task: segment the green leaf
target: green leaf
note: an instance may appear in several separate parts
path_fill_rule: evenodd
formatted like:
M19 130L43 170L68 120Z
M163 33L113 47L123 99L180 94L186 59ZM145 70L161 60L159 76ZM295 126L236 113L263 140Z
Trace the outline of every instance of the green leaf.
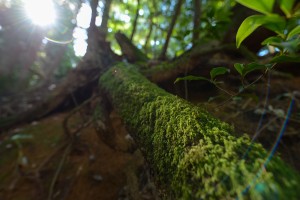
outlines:
M244 76L245 76L249 73L256 70L264 70L268 68L270 66L268 65L261 64L254 62L253 63L247 64L244 69Z
M283 17L276 14L272 15L265 16L265 22L263 24L264 27L272 31L273 31L279 35L284 36L284 32L286 27L286 21Z
M242 76L243 76L244 66L244 65L239 63L235 63L234 66L234 67L238 73Z
M198 76L194 76L190 75L188 76L177 78L176 79L174 82L174 84L180 81L186 80L191 81L195 81L195 80L197 81L202 80L206 81L211 82L210 80L204 77Z
M267 38L260 44L265 45L270 45L274 46L274 44L283 42L283 39L280 37L276 36L272 36L272 37Z
M246 38L255 30L260 26L262 25L261 18L265 17L261 15L254 15L245 19L240 26L237 33L236 38L236 46L239 47L243 40Z
M249 17L248 17L243 21L238 30L236 37L236 46L239 47L243 40L244 40L259 27L263 25L267 28L279 34L281 34L283 31L285 27L285 19L282 17L278 15L274 14L275 15L266 15L268 16L260 15L253 15Z
M297 26L289 32L288 37L287 35L287 40L288 40L294 36L298 34L300 34L300 25Z
M229 69L225 67L215 67L217 68L213 68L210 72L211 80L214 80L216 76L225 74L225 73L229 72Z
M275 42L270 45L274 46L283 51L287 51L291 53L294 53L298 51L300 47L300 39L297 38L292 40L279 42L277 43Z
M293 15L291 16L295 17L299 17L300 15L300 3L298 2L297 2L294 7L293 10Z
M287 62L291 62L300 63L300 56L295 55L291 56L293 55L279 55L281 56L277 56L273 58L270 62L271 63L278 63Z
M293 7L293 5L295 1L296 0L279 0L279 5L281 9L285 14L288 18L289 17L291 16L291 12Z
M264 40L261 44L264 45L270 45L274 47L276 47L282 51L283 51L284 48L282 48L282 43L284 43L284 41L281 37L275 36L271 36L273 37L270 37Z
M238 73L243 77L244 77L249 73L255 70L263 70L267 69L270 65L259 64L259 63L254 62L252 63L246 64L246 65L238 63L235 63L234 66Z
M255 10L264 14L268 14L272 12L273 7L275 0L235 0L239 3L251 9Z

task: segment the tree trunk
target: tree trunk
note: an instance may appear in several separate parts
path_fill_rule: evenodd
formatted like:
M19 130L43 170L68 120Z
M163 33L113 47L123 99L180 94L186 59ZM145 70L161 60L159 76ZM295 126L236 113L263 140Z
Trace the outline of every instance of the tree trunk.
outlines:
M100 85L107 93L112 103L123 119L128 129L142 151L154 174L155 181L161 190L161 194L167 199L285 199L300 199L300 195L298 191L299 175L283 163L281 159L275 156L270 160L272 156L260 144L254 143L246 136L240 137L235 137L233 128L217 119L202 109L166 92L150 82L136 70L134 65L125 64L121 63L108 70L100 79Z

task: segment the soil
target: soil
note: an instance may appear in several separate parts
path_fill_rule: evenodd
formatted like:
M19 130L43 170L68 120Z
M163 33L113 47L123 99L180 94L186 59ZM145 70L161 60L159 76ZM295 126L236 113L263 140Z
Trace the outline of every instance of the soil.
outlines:
M7 200L28 199L64 199L68 200L79 199L101 199L105 200L118 199L156 199L155 188L149 178L149 172L140 151L135 148L132 139L124 128L120 119L116 113L112 112L110 115L115 131L115 148L104 143L99 136L94 127L90 125L76 132L76 136L71 140L65 138L62 122L70 113L65 113L57 114L39 121L15 129L11 132L2 135L0 146L0 169L1 173L0 180L0 199ZM69 121L68 125L71 130L77 130L83 117L76 113Z

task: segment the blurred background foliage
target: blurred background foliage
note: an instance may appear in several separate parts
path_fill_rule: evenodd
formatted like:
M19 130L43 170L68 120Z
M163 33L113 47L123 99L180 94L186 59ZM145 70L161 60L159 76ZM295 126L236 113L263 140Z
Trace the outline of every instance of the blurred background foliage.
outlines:
M0 0L0 96L12 95L20 91L50 84L63 78L78 62L84 54L87 45L86 40L91 12L89 0L53 0L56 16L55 22L48 26L39 26L33 23L24 9L27 0ZM165 42L170 24L174 15L177 3L182 3L169 43L166 56L169 59L179 56L194 45L209 40L214 40L234 42L234 36L230 29L234 26L240 26L234 21L239 21L239 16L233 16L233 11L237 5L234 0L216 0L212 1L204 0L195 1L157 0L113 0L110 7L107 39L116 53L120 54L120 48L113 36L119 30L126 34L138 48L142 50L150 59L157 59ZM100 0L97 8L98 14L96 25L100 27L106 1ZM194 14L197 10L199 18L194 19ZM197 37L193 39L193 32L197 32ZM238 12L248 16L245 12Z
M54 3L56 14L56 23L51 26L42 27L34 24L25 11L25 1L19 0L1 0L0 3L0 95L11 95L31 88L42 84L48 84L56 79L62 78L71 68L75 66L79 58L75 55L72 42L61 42L72 39L73 30L76 26L75 18L80 7L80 2L76 1L55 1ZM73 5L74 9L70 9L70 5Z

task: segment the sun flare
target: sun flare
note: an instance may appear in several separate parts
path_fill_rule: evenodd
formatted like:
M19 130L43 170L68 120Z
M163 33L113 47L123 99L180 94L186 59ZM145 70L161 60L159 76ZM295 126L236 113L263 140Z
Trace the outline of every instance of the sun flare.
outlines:
M52 0L24 0L25 5L25 9L28 16L34 24L41 26L46 26L50 25L54 23L56 18L56 14L54 6Z

